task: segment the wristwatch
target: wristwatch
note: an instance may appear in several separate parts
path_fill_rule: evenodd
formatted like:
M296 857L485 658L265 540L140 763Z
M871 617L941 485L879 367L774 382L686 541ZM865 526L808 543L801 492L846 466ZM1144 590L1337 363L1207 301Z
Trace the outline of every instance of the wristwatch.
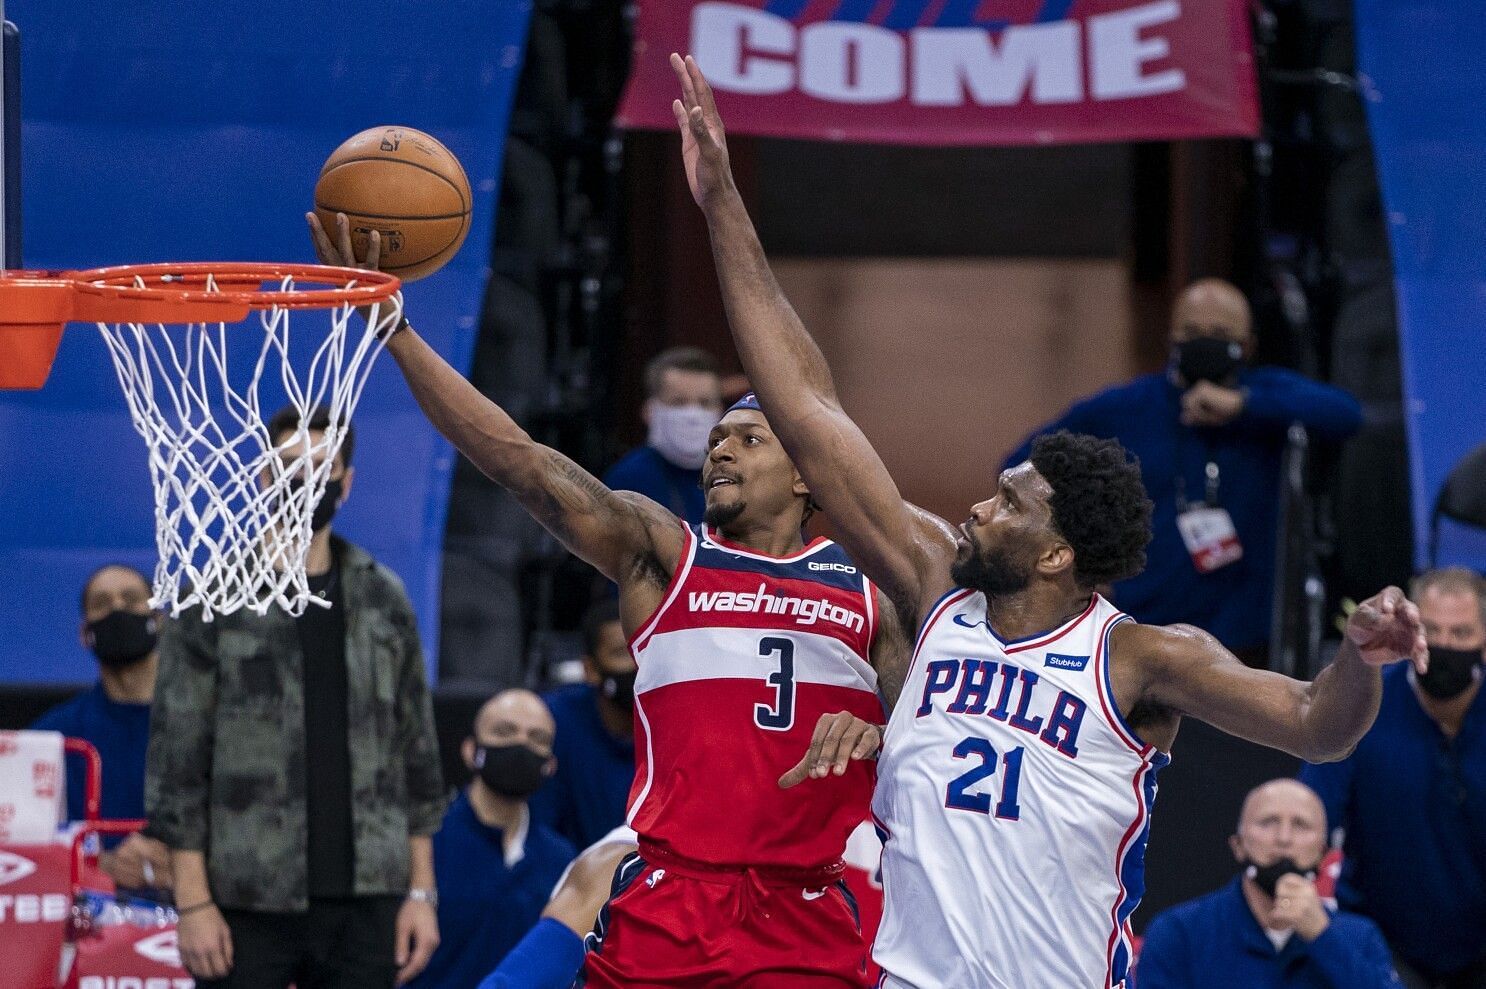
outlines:
M437 908L438 904L438 894L436 889L430 888L413 887L408 890L406 899L410 901L425 903L432 907Z

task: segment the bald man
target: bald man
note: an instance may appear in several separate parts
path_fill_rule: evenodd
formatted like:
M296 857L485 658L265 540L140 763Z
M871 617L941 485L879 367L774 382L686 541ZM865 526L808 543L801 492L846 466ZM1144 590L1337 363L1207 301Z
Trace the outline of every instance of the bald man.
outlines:
M1136 971L1135 989L1400 989L1381 931L1368 919L1331 909L1318 895L1314 879L1326 847L1326 816L1319 797L1302 782L1280 778L1261 785L1247 795L1230 848L1241 869L1240 875L1221 890L1157 915L1148 928Z
M554 718L541 698L528 690L514 689L496 694L481 707L460 750L472 779L454 799L433 842L441 942L421 975L407 985L423 989L477 985L538 921L550 893L577 851L557 832L532 821L526 802L556 771Z
M1008 468L1027 459L1035 437L1062 429L1115 439L1139 458L1143 480L1154 507L1146 570L1113 586L1113 602L1123 611L1148 624L1193 624L1206 630L1251 665L1262 665L1269 634L1282 456L1290 424L1300 422L1314 441L1340 441L1355 432L1361 423L1360 405L1347 393L1285 369L1250 366L1256 339L1248 301L1233 285L1213 278L1190 284L1173 306L1168 367L1084 399L1035 433L1005 460Z

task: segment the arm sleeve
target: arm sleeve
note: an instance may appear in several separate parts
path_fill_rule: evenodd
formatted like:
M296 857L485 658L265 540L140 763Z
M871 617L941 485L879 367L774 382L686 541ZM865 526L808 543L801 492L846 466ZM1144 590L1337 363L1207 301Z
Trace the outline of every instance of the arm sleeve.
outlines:
M1277 368L1258 369L1244 382L1249 396L1238 421L1245 425L1282 430L1297 420L1318 439L1342 440L1356 432L1362 423L1361 407L1355 398L1347 392L1329 385L1313 381L1297 373Z
M570 986L583 962L584 941L565 925L552 918L542 918L506 956L495 970L480 983L478 989L565 989Z
M217 660L214 644L197 610L176 619L165 621L159 643L159 665L151 709L145 785L145 809L149 824L145 832L173 850L205 851L207 838L217 699Z
M1333 917L1333 922L1310 946L1310 956L1334 989L1400 989L1401 983L1393 967L1390 952L1379 930L1371 924L1340 923Z
M1181 928L1170 915L1157 916L1147 929L1135 970L1134 989L1198 989L1185 977L1188 971L1186 938Z
M430 692L428 688L422 649L411 605L399 586L396 590L397 604L393 617L402 639L402 657L396 693L398 749L403 754L408 802L407 811L410 836L430 836L439 830L446 807L447 795L442 778L440 755Z

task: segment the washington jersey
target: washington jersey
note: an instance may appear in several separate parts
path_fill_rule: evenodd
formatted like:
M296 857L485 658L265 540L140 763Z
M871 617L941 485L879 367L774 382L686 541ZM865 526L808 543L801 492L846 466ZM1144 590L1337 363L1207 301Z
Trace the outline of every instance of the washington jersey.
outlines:
M1144 856L1158 772L1169 756L1139 740L1119 713L1110 690L1108 648L1110 629L1128 618L1096 594L1084 612L1053 631L1005 642L989 627L984 594L962 589L945 596L931 611L918 638L903 692L887 728L873 811L884 838L883 870L886 904L874 951L886 986L994 989L1087 989L1124 986L1133 953L1128 920L1144 890Z
M726 541L710 527L687 527L683 551L662 605L630 641L638 667L635 689L636 773L626 819L644 841L690 859L721 865L811 867L839 861L848 837L866 815L874 779L874 763L854 760L843 775L808 780L788 790L778 787L778 778L804 758L820 715L844 710L877 724L884 718L869 657L877 619L871 585L835 543L819 538L794 555L776 558Z

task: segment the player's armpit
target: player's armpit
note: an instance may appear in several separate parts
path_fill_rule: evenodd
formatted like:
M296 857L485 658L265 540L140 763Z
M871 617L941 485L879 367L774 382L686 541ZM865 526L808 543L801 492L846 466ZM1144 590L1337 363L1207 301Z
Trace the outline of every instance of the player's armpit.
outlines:
M1349 753L1375 717L1379 698L1377 675L1347 650L1313 682L1299 681L1270 671L1248 668L1210 634L1189 625L1152 626L1123 623L1111 631L1111 655L1121 663L1136 662L1145 685L1142 699L1200 719L1228 733L1281 750L1311 762L1333 761Z

